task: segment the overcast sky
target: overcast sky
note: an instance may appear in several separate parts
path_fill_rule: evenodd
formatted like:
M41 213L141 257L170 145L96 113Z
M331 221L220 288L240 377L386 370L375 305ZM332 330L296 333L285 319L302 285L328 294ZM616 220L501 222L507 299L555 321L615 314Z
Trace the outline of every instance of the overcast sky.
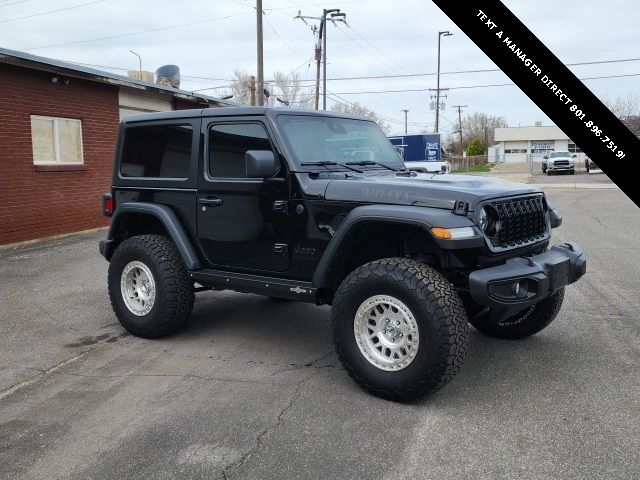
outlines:
M134 0L0 0L0 46L64 60L124 69L138 69L138 60L128 49L136 50L143 57L143 69L153 71L160 65L172 63L180 66L183 78L182 87L191 90L226 85L237 67L253 74L256 65L255 4L254 0ZM438 30L449 30L455 35L442 39L442 72L495 68L494 64L429 0L351 0L323 3L319 0L263 0L266 17L264 29L265 76L268 80L276 69L288 73L297 68L301 78L313 80L316 68L308 61L313 56L314 38L309 26L293 18L300 9L304 15L319 15L323 7L340 8L346 13L349 26L328 27L328 78L434 72L436 68ZM582 0L508 0L504 2L564 63L640 58L640 4L635 0L586 1ZM476 111L505 116L511 126L530 125L539 120L546 125L552 122L515 86L458 89L453 87L506 83L510 80L500 72L442 75L441 87L451 87L442 116L441 132L455 130L457 115L451 105L467 105L466 114ZM379 93L355 94L364 91L436 88L435 76L411 77L328 82L327 90L351 102L358 101L394 122L394 131L402 131L403 109L409 109L410 130L433 129L434 113L429 110L429 92ZM630 93L640 94L640 76L584 81L597 96L619 97ZM640 73L640 61L571 67L579 78ZM212 89L205 92L214 96L221 90Z

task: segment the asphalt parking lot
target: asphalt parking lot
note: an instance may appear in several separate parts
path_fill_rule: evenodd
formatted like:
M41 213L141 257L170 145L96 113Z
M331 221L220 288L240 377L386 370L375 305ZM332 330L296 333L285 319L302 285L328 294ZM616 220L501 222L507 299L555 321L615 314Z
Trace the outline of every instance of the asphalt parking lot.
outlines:
M173 337L151 341L128 336L115 319L106 296L106 263L97 253L98 234L76 236L0 252L0 478L164 478L313 479L372 478L538 478L639 479L640 453L640 263L640 210L618 189L595 190L554 188L547 191L565 218L563 226L553 235L556 243L572 239L583 245L589 258L588 273L579 283L568 288L563 309L553 324L543 332L522 342L490 339L472 329L465 365L454 381L437 395L409 405L378 400L359 389L339 365L330 340L327 307L273 301L262 297L228 292L199 293L189 329Z
M615 185L607 175L600 171L596 173L587 173L584 169L576 171L574 175L570 175L566 173L555 173L551 175L544 174L538 169L534 167L532 183L553 185L566 184L575 184L578 186L594 186L591 188L597 188L603 186L608 186L615 187Z

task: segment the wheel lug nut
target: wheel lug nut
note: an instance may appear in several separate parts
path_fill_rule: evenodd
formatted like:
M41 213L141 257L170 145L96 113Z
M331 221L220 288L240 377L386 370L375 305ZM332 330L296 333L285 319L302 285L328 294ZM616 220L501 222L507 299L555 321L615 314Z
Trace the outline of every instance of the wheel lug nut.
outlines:
M400 321L396 321L396 325L399 326L400 325Z
M387 333L386 329L383 329L382 332L386 334Z

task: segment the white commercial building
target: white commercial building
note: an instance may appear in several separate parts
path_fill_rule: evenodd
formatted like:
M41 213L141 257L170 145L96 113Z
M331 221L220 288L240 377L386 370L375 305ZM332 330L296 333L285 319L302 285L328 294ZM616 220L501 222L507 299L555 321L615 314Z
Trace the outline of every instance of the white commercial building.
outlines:
M496 145L489 149L489 161L502 162L540 162L544 156L553 151L568 151L577 156L576 163L584 160L585 155L577 145L557 126L543 126L538 121L535 126L496 128L494 134Z

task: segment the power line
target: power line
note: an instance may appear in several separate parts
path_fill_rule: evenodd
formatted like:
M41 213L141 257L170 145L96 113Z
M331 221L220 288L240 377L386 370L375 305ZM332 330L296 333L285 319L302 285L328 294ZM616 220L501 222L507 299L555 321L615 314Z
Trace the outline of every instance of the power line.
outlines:
M7 3L0 5L0 8L3 7L19 4L24 3L31 0L21 0L11 3Z
M327 78L327 81L342 81L357 80L378 79L401 78L419 77L428 76L436 76L438 72L431 72L429 73L415 73L409 74L387 75L358 76L356 77L341 77ZM574 66L591 65L606 64L630 62L640 61L640 58L629 58L625 59L621 59L568 63L564 66ZM463 70L457 71L441 72L441 75L451 75L462 74L479 73L500 72L503 70L497 69L477 69L475 70Z
M38 50L42 49L88 43L98 41L131 36L178 28L222 20L249 14L251 12L243 12L210 19L200 20L191 22L146 30L122 34L118 34L101 37L57 44L48 45L29 48L24 50L27 51Z
M374 45L364 36L359 33L352 25L348 24L347 23L347 27L352 31L366 43L384 57L393 63L398 67L408 73L410 73L405 67L397 62L393 58L382 51Z
M295 54L300 57L304 57L305 56L298 52L293 48L282 38L273 25L264 11L263 10L263 15L267 23L267 24L282 44L292 52Z
M370 52L370 50L361 43L358 39L353 36L345 29L341 27L337 28L350 40L363 50L369 56L375 60L379 60ZM365 63L382 72L384 71L376 65L372 65L368 62L356 55L354 56ZM384 64L386 62L377 62L380 64ZM387 67L388 71L394 71L391 69Z
M104 2L108 0L97 0L94 1L76 5L54 10L28 15L20 17L11 18L11 19L0 20L0 23L5 23L20 20L36 17L40 16L59 12L66 11L82 7Z
M370 91L344 92L338 92L342 95L376 94L396 93L422 92L431 90L428 88L417 88L415 89L380 90ZM448 87L449 90L483 88L492 87L515 86L515 83L502 83L500 84L490 84L470 85L466 85L454 87ZM587 77L579 78L579 80L589 80L604 79L619 78L640 76L640 73L635 73L633 74L627 74L603 76Z

